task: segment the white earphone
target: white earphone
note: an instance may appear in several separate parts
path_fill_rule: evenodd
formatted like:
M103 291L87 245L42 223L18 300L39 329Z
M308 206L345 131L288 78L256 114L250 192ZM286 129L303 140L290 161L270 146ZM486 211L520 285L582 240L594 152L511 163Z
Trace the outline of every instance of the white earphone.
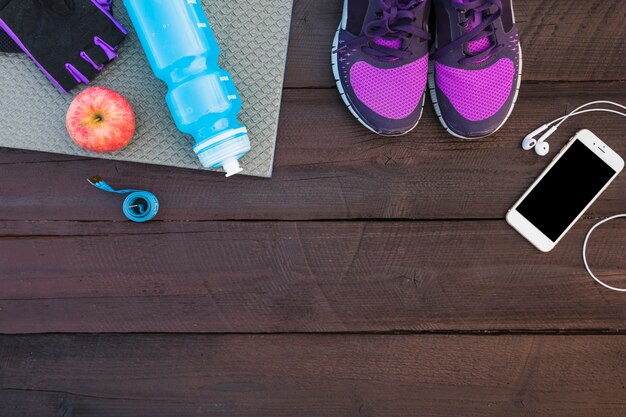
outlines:
M550 149L549 145L546 141L565 121L571 117L582 114L592 112L604 112L616 114L626 117L626 113L611 109L601 108L595 108L583 110L582 109L591 105L604 104L615 106L626 111L626 106L611 101L601 100L598 101L594 101L581 105L566 115L558 118L548 123L541 126L530 133L525 137L522 143L522 148L525 150L529 150L534 148L537 155L544 156L548 154ZM538 138L535 137L540 134L543 134Z

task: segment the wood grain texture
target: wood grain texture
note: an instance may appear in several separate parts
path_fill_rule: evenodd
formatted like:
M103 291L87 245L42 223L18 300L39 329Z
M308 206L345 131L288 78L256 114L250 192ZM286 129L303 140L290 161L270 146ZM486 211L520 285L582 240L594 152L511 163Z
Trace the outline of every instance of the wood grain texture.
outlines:
M334 87L329 61L330 43L340 16L341 0L296 0L273 180L223 177L213 173L4 149L0 149L0 334L0 411L0 417L82 417L293 416L618 417L626 415L624 369L626 365L626 312L623 295L605 291L585 274L580 256L583 235L597 219L582 220L551 255L540 254L503 223L504 213L550 161L519 149L521 138L539 125L593 98L626 101L626 2L619 0L514 0L524 48L524 82L515 112L505 127L491 138L473 142L456 140L443 131L428 102L419 128L404 138L380 138L370 134L350 116ZM617 221L596 231L588 256L595 271L612 284L626 286L626 221ZM91 188L84 179L98 173L114 185L154 190L163 204L158 220L142 226L123 221L120 199ZM552 156L578 128L590 128L621 154L626 154L623 122L608 115L577 117L552 138ZM624 211L626 178L623 174L587 214L592 218ZM62 335L49 332L82 332L90 335Z
M523 79L527 81L575 81L626 80L626 27L624 23L626 4L623 0L599 0L589 1L567 0L514 0L514 8L522 42L524 71ZM330 51L334 35L341 17L341 0L296 0L295 2L287 70L286 87L331 87L335 85L330 66Z
M0 238L0 253L4 256L0 273L0 333L85 332L324 332L411 330L535 330L552 329L624 331L626 312L623 295L602 289L584 272L580 253L583 235L595 221L581 221L551 254L541 254L502 221L362 222L154 222L139 226L126 222L0 222L6 236ZM626 221L617 221L598 230L591 245L590 259L596 271L615 285L626 286L626 259L618 255L626 252Z
M429 103L421 122L414 132L400 138L382 138L370 133L351 117L335 90L287 90L284 97L277 150L275 175L271 180L241 177L225 179L221 174L137 164L77 158L4 149L0 149L0 220L123 220L120 199L92 188L84 179L99 174L114 186L148 189L156 193L161 202L160 220L217 220L276 219L287 220L377 218L427 219L501 218L572 134L581 128L590 128L622 155L626 155L624 120L612 115L584 115L569 121L551 138L552 150L549 158L539 158L535 153L521 151L521 139L538 126L591 99L598 98L626 101L626 82L609 83L566 83L528 84L522 90L518 104L508 124L494 136L478 141L465 141L451 137L441 127ZM622 175L591 210L591 215L607 215L622 211L626 205L626 176Z
M137 335L133 336L46 336L0 337L0 400L2 417L34 416L153 417L267 416L280 417L388 416L477 417L495 416L520 417L620 417L626 414L623 370L626 365L626 336L374 336L370 335L196 336Z

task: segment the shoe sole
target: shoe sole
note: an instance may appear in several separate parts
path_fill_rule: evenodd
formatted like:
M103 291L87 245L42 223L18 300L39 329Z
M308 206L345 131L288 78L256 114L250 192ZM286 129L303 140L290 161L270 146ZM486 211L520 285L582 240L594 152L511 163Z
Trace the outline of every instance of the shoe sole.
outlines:
M416 128L422 116L425 103L423 99L417 122L408 130L402 133L394 134L389 134L378 132L366 123L361 118L351 104L348 99L341 83L339 74L337 58L338 40L340 31L342 28L342 24L340 24L336 32L333 42L333 46L331 52L331 63L334 76L338 90L345 104L356 119L369 130L376 134L381 136L392 137L402 136L407 134Z
M429 65L428 82L431 99L440 122L449 134L462 139L472 140L485 138L497 132L507 122L511 115L516 103L521 85L522 75L522 69L523 65L521 45L518 45L519 55L519 64L517 85L512 105L504 121L493 131L487 135L476 137L466 137L452 131L448 126L443 118L438 102L436 91L434 73L434 61L430 61ZM513 22L515 25L515 18L513 13Z

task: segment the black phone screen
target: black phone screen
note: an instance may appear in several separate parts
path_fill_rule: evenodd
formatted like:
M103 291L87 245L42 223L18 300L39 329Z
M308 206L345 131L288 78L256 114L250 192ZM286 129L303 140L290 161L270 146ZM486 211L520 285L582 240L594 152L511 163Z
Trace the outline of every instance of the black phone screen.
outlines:
M612 178L617 173L581 141L576 140L572 145L522 202L517 206L517 211L521 214L551 240L556 241L602 189Z

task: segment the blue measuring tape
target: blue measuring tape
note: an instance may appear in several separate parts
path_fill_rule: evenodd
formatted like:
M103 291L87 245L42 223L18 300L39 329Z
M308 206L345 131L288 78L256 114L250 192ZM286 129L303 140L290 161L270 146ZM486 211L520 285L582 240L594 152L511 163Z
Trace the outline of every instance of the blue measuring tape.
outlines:
M94 186L104 191L123 195L128 194L123 203L123 213L131 221L140 223L152 220L158 212L159 206L159 201L153 193L147 191L130 189L120 190L115 190L98 176L94 176L87 181Z

